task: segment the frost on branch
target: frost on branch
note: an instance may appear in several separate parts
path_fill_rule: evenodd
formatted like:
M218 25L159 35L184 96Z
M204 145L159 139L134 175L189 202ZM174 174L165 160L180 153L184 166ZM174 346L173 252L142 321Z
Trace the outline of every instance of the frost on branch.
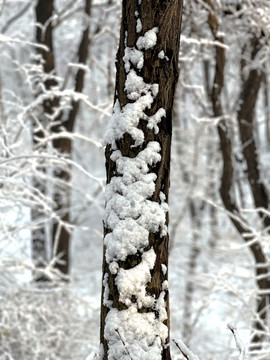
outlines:
M239 351L239 360L245 360L245 351L246 353L245 347L242 341L239 336L239 335L235 326L230 323L228 323L227 326L228 328L232 333L234 337L236 346Z

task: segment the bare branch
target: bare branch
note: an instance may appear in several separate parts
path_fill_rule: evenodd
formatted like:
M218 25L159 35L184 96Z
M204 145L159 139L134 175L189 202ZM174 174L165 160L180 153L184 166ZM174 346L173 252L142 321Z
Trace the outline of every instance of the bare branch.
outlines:
M236 330L236 327L229 323L227 325L228 328L232 333L234 337L237 348L239 351L239 360L245 360L245 347L238 334Z
M199 360L199 359L195 354L191 352L189 348L180 340L177 343L173 338L173 342L174 342L176 346L187 360Z

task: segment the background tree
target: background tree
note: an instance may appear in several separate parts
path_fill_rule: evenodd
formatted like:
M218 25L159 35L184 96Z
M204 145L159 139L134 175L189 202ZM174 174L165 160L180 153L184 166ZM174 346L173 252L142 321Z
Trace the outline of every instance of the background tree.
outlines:
M251 334L251 348L258 350L264 341L267 327L268 293L270 285L268 280L269 254L264 239L269 229L268 218L269 212L268 185L261 174L264 162L260 156L265 142L264 138L266 129L256 123L256 105L262 81L262 70L265 59L263 55L265 50L265 23L269 9L265 2L257 3L263 16L256 24L253 20L258 16L254 4L231 2L218 3L206 0L193 2L187 11L188 19L184 24L193 36L202 44L203 37L208 38L208 31L205 26L203 35L197 26L204 21L208 24L215 46L210 61L208 49L204 46L199 50L203 59L202 68L202 76L199 81L189 75L185 82L190 83L188 87L198 111L197 120L205 123L204 128L212 126L206 121L212 117L212 125L217 124L217 131L223 164L223 168L220 172L221 181L219 191L224 206L231 221L251 252L254 260L255 286L258 290L256 297L256 310L253 315L253 330ZM234 58L230 38L237 39L237 43L241 50L236 50L238 58ZM198 175L194 175L197 182L193 188L190 196L198 201L196 191ZM203 198L207 198L212 205L217 206L218 201L206 193ZM245 211L246 206L252 208L256 217L251 216ZM233 26L236 32L231 36L230 30ZM260 225L255 220L257 216L262 221ZM237 160L241 163L240 174ZM208 156L213 157L215 153L211 152ZM244 30L245 38L241 39ZM194 48L197 42L193 39ZM260 143L261 151L257 150ZM185 113L186 118L190 117Z
M40 146L40 141L43 140L42 147L50 145L46 143L46 130L52 132L52 151L63 156L70 158L72 157L72 139L63 132L72 133L75 125L75 121L78 114L79 106L79 101L74 99L71 100L70 108L66 111L60 108L60 97L54 94L55 90L61 88L57 80L57 70L55 64L55 55L53 47L53 31L60 21L53 23L55 13L54 8L55 5L53 0L48 2L43 0L38 0L36 7L36 17L37 23L36 42L47 47L40 50L45 77L43 87L39 82L39 96L42 96L42 92L48 94L43 102L41 112L37 122L37 132L33 126L34 136L34 143L36 147ZM61 168L56 169L53 174L57 180L52 184L53 199L55 203L55 217L49 227L51 234L47 234L48 239L46 239L46 232L44 226L33 231L32 236L32 244L33 259L35 260L40 258L44 261L50 261L52 257L56 258L55 267L65 274L69 274L69 258L71 229L69 227L71 194L69 182L70 182L70 166L65 165ZM69 81L71 80L74 84L74 92L81 93L83 89L85 69L83 67L86 63L88 58L89 40L89 28L91 1L87 0L84 3L84 13L82 18L84 26L76 55L73 60L80 65L74 75L74 79L70 80L73 76L68 72ZM43 177L43 184L39 184L35 180L35 187L38 187L41 193L46 194L48 185ZM40 217L39 212L32 212L33 217ZM43 170L46 180L46 169ZM62 86L63 90L66 86L65 83Z
M178 59L182 6L182 2L166 3L159 1L154 4L149 2L135 3L129 0L123 2L119 49L117 57L116 91L114 111L106 138L106 165L107 175L103 272L103 285L101 319L101 335L102 355L104 359L121 359L127 356L143 359L170 359L169 336L169 302L167 281L168 253L168 210L167 206L169 185L173 101L178 78Z

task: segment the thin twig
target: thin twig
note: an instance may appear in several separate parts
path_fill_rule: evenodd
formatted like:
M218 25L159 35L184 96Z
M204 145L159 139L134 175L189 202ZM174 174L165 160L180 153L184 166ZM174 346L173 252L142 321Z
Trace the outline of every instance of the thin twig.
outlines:
M191 350L181 341L176 342L173 338L173 341L178 349L179 349L183 356L188 360L199 360L199 358L194 354L191 351Z
M245 360L245 347L238 334L235 327L232 324L228 323L227 325L228 329L232 332L233 335L235 340L236 346L238 349L240 354L239 355L239 360Z
M133 360L125 343L123 339L120 334L119 330L117 329L115 329L115 330L119 337L128 356L130 359L131 360Z

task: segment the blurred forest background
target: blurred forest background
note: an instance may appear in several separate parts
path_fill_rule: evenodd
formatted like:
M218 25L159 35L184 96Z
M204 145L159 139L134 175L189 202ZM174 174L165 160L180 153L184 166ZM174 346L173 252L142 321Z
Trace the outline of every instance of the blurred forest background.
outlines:
M117 50L121 10L121 0L2 0L0 4L0 360L74 360L85 359L90 352L99 352L99 324L105 175L103 138L112 111L115 75L115 55ZM235 324L250 356L257 359L270 359L270 331L269 327L270 299L270 213L269 209L270 161L270 6L269 0L190 0L184 2L180 57L180 80L175 101L170 198L170 260L171 338L183 340L201 359L237 359L239 355L232 336L226 326L228 322ZM178 349L172 345L174 360L183 359Z

